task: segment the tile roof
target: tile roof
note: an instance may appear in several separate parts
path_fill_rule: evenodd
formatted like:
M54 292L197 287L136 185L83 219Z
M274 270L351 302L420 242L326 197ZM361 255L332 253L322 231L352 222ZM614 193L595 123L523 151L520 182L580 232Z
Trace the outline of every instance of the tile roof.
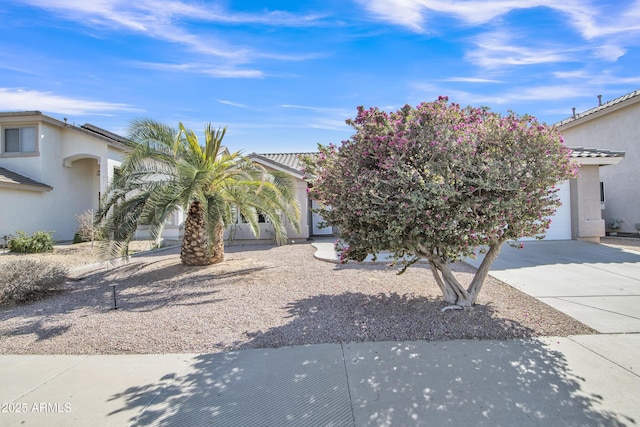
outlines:
M24 186L25 189L33 189L41 191L49 191L53 189L53 187L39 182L27 177L11 171L5 168L0 167L0 186L4 186L17 187Z
M606 109L617 105L623 102L637 97L637 100L640 101L640 88L639 90L634 91L598 106L588 110L565 119L555 124L555 126L561 127L562 126L590 115Z
M614 151L592 148L576 147L571 149L571 158L607 158L624 157L626 152L622 151Z
M300 159L300 156L305 155L315 155L318 153L310 152L304 153L251 153L248 157L262 160L288 170L302 174L303 165Z

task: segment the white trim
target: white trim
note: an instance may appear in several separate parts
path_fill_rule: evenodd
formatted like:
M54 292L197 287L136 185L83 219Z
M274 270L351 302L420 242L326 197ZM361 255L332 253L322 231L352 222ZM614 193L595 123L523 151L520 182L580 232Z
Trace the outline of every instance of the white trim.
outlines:
M16 123L12 123L0 124L0 157L34 157L40 155L40 134L41 132L39 122L18 122ZM33 151L16 151L6 152L5 139L6 130L13 129L22 129L24 128L34 128L35 146Z

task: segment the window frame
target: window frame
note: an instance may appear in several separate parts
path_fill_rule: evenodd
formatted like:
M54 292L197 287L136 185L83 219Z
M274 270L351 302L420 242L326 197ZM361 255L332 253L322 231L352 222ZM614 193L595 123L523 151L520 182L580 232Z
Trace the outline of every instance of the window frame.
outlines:
M40 155L39 146L39 137L40 131L38 123L20 123L18 124L4 124L0 126L0 157L23 157L38 156ZM6 134L8 130L13 130L18 129L19 131L28 128L34 128L34 139L33 144L34 150L30 151L23 151L23 140L21 137L21 132L19 132L19 151L7 151L6 148L7 141L6 140Z

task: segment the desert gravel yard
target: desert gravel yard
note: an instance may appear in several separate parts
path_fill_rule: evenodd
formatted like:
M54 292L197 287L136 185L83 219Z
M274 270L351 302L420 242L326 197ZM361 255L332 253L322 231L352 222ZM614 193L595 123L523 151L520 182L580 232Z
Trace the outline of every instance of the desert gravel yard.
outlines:
M179 247L144 253L131 258L128 263L75 270L64 292L31 304L0 308L0 354L122 354L145 353L209 353L241 349L335 342L400 340L501 339L520 337L591 334L595 331L550 307L490 277L486 281L476 306L462 310L439 311L445 305L427 264L415 264L402 275L382 264L335 264L315 259L312 244L302 243L282 246L260 244L227 246L225 263L204 267L185 267L179 261ZM45 257L77 265L95 261L87 243ZM468 284L474 270L466 264L456 264L454 273ZM113 309L112 284L117 284L118 310ZM0 254L0 268L18 255Z

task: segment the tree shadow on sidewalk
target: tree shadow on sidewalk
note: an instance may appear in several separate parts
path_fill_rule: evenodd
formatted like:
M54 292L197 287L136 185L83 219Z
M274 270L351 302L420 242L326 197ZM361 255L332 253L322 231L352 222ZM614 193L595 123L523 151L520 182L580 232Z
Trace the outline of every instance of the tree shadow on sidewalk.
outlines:
M444 304L441 300L394 294L369 295L349 292L337 295L320 295L292 302L287 306L290 323L251 334L246 342L236 343L230 352L195 356L180 372L172 373L158 381L130 388L112 396L112 400L122 401L122 410L136 410L137 415L131 422L142 425L385 425L506 425L622 426L636 421L629 416L618 415L602 407L611 408L608 395L599 394L601 376L591 374L601 368L603 359L590 353L588 361L581 360L579 373L568 365L568 356L551 343L537 338L502 340L487 339L505 335L529 337L533 331L515 322L494 317L490 304L456 312L440 312ZM457 328L468 328L468 340L447 340L448 336L462 336Z
M622 426L636 423L633 418L601 407L612 408L606 397L588 390L586 379L571 371L564 354L538 339L505 341L471 341L384 343L327 344L200 355L193 358L181 372L171 373L156 382L129 388L112 396L110 400L122 401L122 410L133 410L138 414L130 420L133 424L162 426L185 425L195 426L268 425L367 425L536 426L553 425L578 426ZM595 362L590 371L598 370Z

